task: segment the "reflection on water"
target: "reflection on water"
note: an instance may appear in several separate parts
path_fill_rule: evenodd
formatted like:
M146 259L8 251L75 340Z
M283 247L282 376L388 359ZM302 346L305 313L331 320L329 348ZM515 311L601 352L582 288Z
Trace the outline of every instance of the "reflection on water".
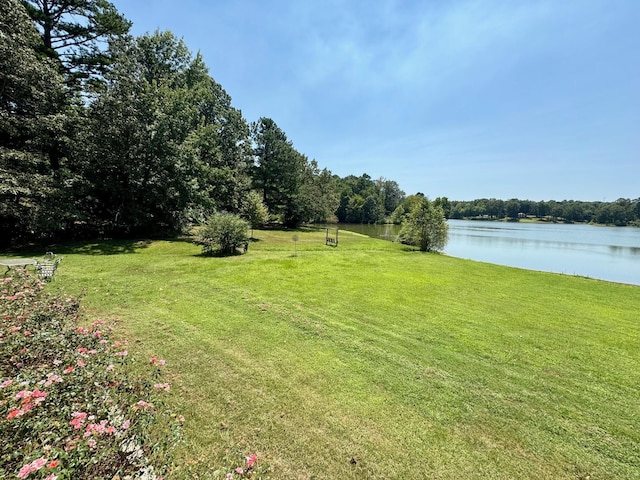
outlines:
M584 276L618 282L640 285L640 229L629 227L598 227L586 225L545 224L537 223L514 223L450 220L449 241L444 251L451 256L528 269ZM344 229L354 231L373 237L394 240L400 227L392 225L340 225Z

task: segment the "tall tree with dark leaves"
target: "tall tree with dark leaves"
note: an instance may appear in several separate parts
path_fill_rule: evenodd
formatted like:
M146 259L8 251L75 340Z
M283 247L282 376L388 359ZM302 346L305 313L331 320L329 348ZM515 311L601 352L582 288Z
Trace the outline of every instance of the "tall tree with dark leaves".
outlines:
M254 187L262 193L264 202L271 213L282 215L285 225L290 226L298 225L304 220L300 203L299 192L304 180L305 169L307 162L306 157L295 150L285 134L272 119L262 117L258 122L254 122L251 128L254 147L254 162L253 177Z
M170 32L157 33L134 39L124 39L114 45L117 61L106 75L107 89L90 107L86 144L87 150L83 173L87 181L84 210L89 212L93 222L106 233L122 235L143 234L178 229L182 220L182 214L189 202L190 180L194 175L192 162L183 155L182 145L193 128L196 111L191 101L186 79L192 60L191 55L184 42L175 38Z
M131 25L117 10L113 4L105 0L22 0L30 17L35 23L42 39L40 50L47 56L58 60L69 84L77 86L89 80L95 80L103 75L105 68L112 60L106 46L112 40L127 33Z
M232 107L230 97L210 76L200 56L193 57L184 43L170 32L156 32L135 39L125 38L113 44L116 61L106 75L106 89L89 108L90 127L87 131L87 149L83 171L86 181L86 194L81 196L94 224L101 230L113 234L128 235L177 231L191 220L199 220L214 211L239 212L249 187L246 165L249 159L248 127L240 112Z
M0 228L4 233L1 238L6 242L24 239L28 236L37 236L55 229L56 225L50 225L55 216L49 207L58 204L59 180L55 175L60 162L58 151L59 143L64 136L65 116L62 112L64 100L64 83L53 61L39 56L36 52L40 45L40 39L22 4L17 0L3 0L0 4Z

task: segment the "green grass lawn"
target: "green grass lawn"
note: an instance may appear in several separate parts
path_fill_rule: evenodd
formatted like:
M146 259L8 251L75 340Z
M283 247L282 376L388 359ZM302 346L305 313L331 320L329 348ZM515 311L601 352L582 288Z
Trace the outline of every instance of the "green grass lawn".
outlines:
M324 247L324 231L295 231L299 238L294 252L293 232L258 231L247 255L220 258L200 257L198 248L187 241L111 242L56 247L64 259L50 288L84 296L83 303L90 317L119 318L131 352L143 358L154 353L167 359L172 401L187 419L185 432L189 445L179 453L184 470L191 464L195 473L223 464L226 448L248 454L256 451L261 465L270 465L273 479L443 478L620 479L640 478L640 288L594 280L507 268L407 250L401 245L340 231L340 247Z

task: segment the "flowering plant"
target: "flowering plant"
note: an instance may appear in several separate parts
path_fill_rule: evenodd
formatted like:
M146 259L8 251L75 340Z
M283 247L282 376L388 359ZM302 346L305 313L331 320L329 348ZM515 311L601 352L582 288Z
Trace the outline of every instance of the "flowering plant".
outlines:
M13 271L11 277L0 279L0 439L0 478L39 478L48 480L114 478L136 478L157 479L171 468L171 448L181 441L180 426L183 417L174 415L164 407L163 397L170 388L168 383L160 382L162 360L152 358L152 371L142 376L123 344L112 340L113 327L98 319L88 327L79 326L79 305L76 299L50 296L43 290L44 284L25 272Z

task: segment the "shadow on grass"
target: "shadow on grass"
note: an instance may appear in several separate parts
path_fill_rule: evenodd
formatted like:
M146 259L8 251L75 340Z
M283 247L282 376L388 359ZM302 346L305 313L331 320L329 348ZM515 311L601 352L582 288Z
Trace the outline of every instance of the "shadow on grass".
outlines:
M99 240L83 242L75 242L57 245L53 245L49 247L55 253L59 255L66 254L93 255L114 255L132 253L138 250L146 248L153 242L150 240L129 239L131 240Z
M219 251L220 250L205 253L203 252L193 255L194 257L205 258L222 258L229 257L240 256L245 254L245 252L237 249L233 252Z

